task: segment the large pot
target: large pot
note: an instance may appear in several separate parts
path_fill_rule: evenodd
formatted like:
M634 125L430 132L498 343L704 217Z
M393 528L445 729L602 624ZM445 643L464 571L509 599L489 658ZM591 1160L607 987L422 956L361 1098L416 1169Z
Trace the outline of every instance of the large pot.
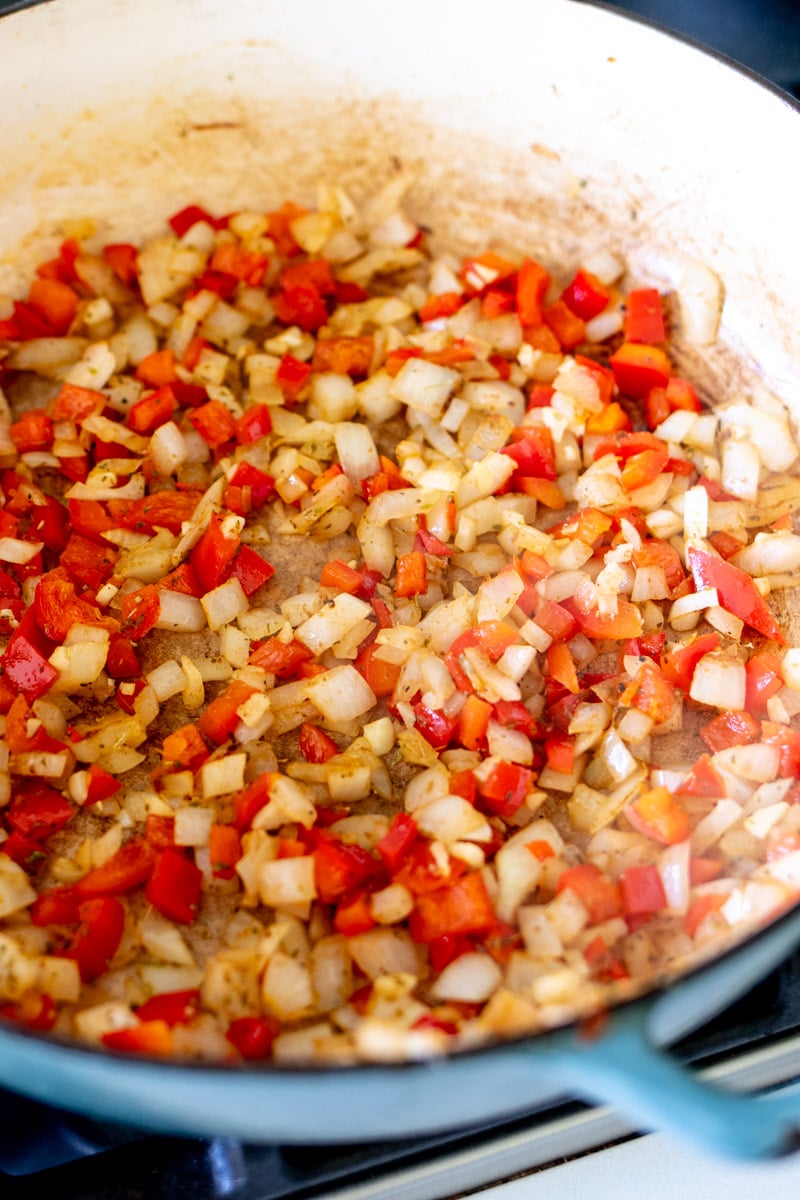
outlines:
M107 241L145 236L170 212L193 200L222 211L313 198L316 181L333 180L362 195L403 165L419 173L411 196L419 219L457 247L511 244L569 267L585 249L607 245L622 254L635 277L670 287L693 256L705 260L725 282L725 303L719 343L711 351L682 348L682 369L698 373L710 398L766 387L779 395L800 419L800 258L794 180L800 114L791 101L714 58L613 11L564 0L407 2L391 12L365 0L321 6L313 1L54 0L0 22L3 173L0 179L0 290L13 289L21 265L52 253L64 218L94 217ZM800 1085L759 1102L715 1094L695 1083L658 1050L725 1007L782 959L800 939L800 914L796 910L742 946L671 987L612 1013L603 1036L587 1042L571 1029L433 1063L337 1070L232 1069L131 1060L0 1027L0 1083L48 1102L166 1132L305 1142L398 1137L479 1122L531 1108L569 1092L616 1103L641 1125L669 1127L724 1153L755 1157L788 1151L800 1126Z

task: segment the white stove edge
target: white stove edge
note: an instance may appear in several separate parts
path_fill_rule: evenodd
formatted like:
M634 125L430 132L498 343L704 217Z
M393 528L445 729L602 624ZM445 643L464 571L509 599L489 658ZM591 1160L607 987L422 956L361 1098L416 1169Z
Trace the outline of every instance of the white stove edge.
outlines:
M800 1151L792 1158L762 1165L721 1162L659 1134L637 1135L630 1123L607 1107L592 1107L541 1126L497 1138L490 1144L433 1159L430 1163L402 1170L387 1178L324 1192L317 1200L537 1200L544 1196L551 1200L623 1200L644 1193L648 1200L671 1200L688 1194L694 1200L747 1200L768 1192L770 1200L796 1200L800 1195ZM698 1072L700 1078L742 1091L756 1092L800 1078L800 1035L793 1035L757 1049L745 1052Z

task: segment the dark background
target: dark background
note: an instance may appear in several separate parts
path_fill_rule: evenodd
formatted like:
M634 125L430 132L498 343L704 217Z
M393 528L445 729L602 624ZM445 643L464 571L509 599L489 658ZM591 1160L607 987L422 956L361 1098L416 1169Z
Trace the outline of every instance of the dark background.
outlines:
M800 0L616 0L615 4L608 5L640 16L712 48L766 78L800 100ZM0 14L29 6L32 0L0 0Z
M800 99L800 0L617 0L615 7L640 15L664 27L684 34L713 48L770 80Z

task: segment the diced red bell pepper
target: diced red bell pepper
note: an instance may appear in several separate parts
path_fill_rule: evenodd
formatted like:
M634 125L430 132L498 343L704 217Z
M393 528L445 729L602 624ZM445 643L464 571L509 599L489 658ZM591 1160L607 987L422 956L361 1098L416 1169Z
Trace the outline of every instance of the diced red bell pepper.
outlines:
M272 425L268 406L264 404L259 404L248 407L236 423L236 437L238 442L243 445L252 445L268 435L271 431Z
M700 737L712 754L733 746L751 744L759 739L761 731L760 722L748 712L726 711L720 713L700 729Z
M8 432L19 453L50 449L53 439L53 422L46 410L42 409L31 409L21 414L18 420L10 425Z
M189 925L196 917L199 909L203 872L178 849L169 848L162 851L158 856L145 888L145 898L168 919Z
M613 518L595 508L588 507L579 510L563 521L548 529L548 533L554 537L575 538L591 548L613 527Z
M209 264L211 270L234 276L238 280L252 287L261 287L269 264L268 256L258 251L250 250L240 244L233 242L218 242Z
M427 574L427 565L424 552L413 550L397 559L395 593L398 598L409 597L425 593L428 587Z
M93 626L115 632L119 632L119 622L102 614L99 608L76 594L75 585L60 568L43 575L36 589L33 607L38 623L48 638L59 643L63 642L73 625L82 624Z
M388 830L379 841L376 846L376 850L388 871L393 875L398 871L410 848L416 841L418 837L418 828L413 816L404 812L396 813Z
M369 373L374 352L374 339L372 335L344 336L333 338L322 338L317 340L311 366L315 372L332 372L357 378L365 378Z
M575 739L564 731L556 730L545 739L544 746L548 766L551 770L570 775L574 769L575 756L574 751Z
M531 769L517 764L498 761L493 767L486 780L480 783L478 787L483 806L495 815L508 819L514 816L525 801L527 795L535 779L535 774Z
M296 675L302 664L309 662L313 657L312 653L306 646L294 639L289 642L282 642L276 637L270 637L255 648L251 653L248 661L250 665L262 667L266 671L281 678L290 678Z
M579 269L572 281L562 292L562 299L571 312L585 322L590 320L601 313L608 305L610 298L610 293L607 287L593 274L583 269Z
M708 756L703 754L686 774L675 790L675 796L694 796L723 798L728 792L724 780L713 766Z
M668 451L654 450L646 450L641 453L631 456L624 464L621 474L621 482L623 487L630 492L645 486L657 479L666 467L669 459Z
M418 311L419 320L423 323L451 316L461 308L466 301L461 292L448 292L429 295Z
M477 750L484 746L489 722L493 714L493 707L489 702L472 693L466 700L458 715L458 739L465 748L471 750Z
M44 994L39 995L29 992L19 1002L3 1004L0 1008L0 1013L5 1019L13 1021L25 1026L29 1029L45 1033L53 1028L57 1019L58 1011L56 1005L51 996Z
M415 727L434 749L441 750L447 748L455 736L458 725L458 718L450 717L419 702L413 706L415 721Z
M274 477L248 463L241 463L236 469L230 479L222 500L225 506L240 515L245 516L255 509L261 508L274 491Z
M480 936L489 932L494 926L496 919L482 875L477 871L449 881L447 885L417 896L416 906L409 919L409 932L417 943L428 944L443 936L472 935Z
M632 707L644 713L653 720L655 724L660 724L668 719L673 710L675 701L673 685L667 680L655 665L649 667L645 661L632 682L619 697L619 705L625 707Z
M101 1035L101 1042L107 1049L123 1053L142 1054L165 1058L169 1057L173 1051L173 1037L171 1028L162 1020L149 1020L119 1029L113 1030Z
M295 325L307 332L315 332L327 323L328 317L328 310L322 295L314 283L285 284L281 279L281 289L273 300L276 313L280 320L288 325Z
M235 878L235 866L242 854L242 847L238 830L232 825L216 823L212 825L209 837L209 854L212 873L215 878L229 880Z
M210 753L197 726L193 724L187 724L173 731L162 740L162 756L164 764L175 770L182 770L186 769L194 771L205 761Z
M322 764L340 753L340 749L331 737L317 726L305 722L300 728L298 745L301 753L308 763Z
M78 911L79 925L64 949L56 952L77 962L81 978L85 982L89 982L105 973L121 942L125 923L125 911L120 901L113 897L100 897L87 900L80 904Z
M150 877L155 863L155 855L150 845L142 838L132 838L103 864L91 870L73 886L76 894L85 899L101 896L122 895L138 887Z
M355 667L363 676L374 693L378 698L390 696L393 692L400 676L401 668L398 664L380 657L380 646L373 643L360 652L354 663Z
M145 818L145 827L144 836L149 845L158 851L175 846L175 817L152 813L148 813Z
M644 398L652 387L665 387L670 376L671 366L666 354L659 347L626 341L609 359L618 388L622 394L634 398Z
M553 643L547 650L545 654L545 673L560 683L572 694L577 694L580 690L574 659L567 643L562 641Z
M212 514L209 524L191 553L190 562L204 590L209 591L217 587L229 576L234 559L239 549L240 539L238 535L227 537L221 522L216 514Z
M540 326L543 320L543 305L551 280L550 275L542 265L529 258L525 258L520 266L517 274L516 291L516 305L520 321L523 326Z
M235 438L237 433L237 422L230 410L220 400L209 400L204 404L190 411L188 419L194 428L212 449L216 449Z
M515 433L513 442L501 451L517 464L512 483L515 478L536 477L554 481L557 477L555 466L555 450L551 431L544 425L525 426Z
M571 311L563 300L558 300L543 309L542 316L544 322L557 339L561 348L567 353L585 340L585 322Z
M78 297L74 290L66 283L56 279L46 279L38 278L31 283L28 296L28 303L50 327L57 336L63 336L68 332L76 315L78 303Z
M685 693L689 692L697 663L707 654L720 648L719 634L711 633L698 637L686 644L679 644L667 647L661 659L661 669L666 679Z
M133 641L140 640L155 627L161 612L161 602L159 592L155 585L145 585L144 587L123 596L121 603L121 612L123 624L123 633Z
M693 899L683 920L683 926L685 931L690 937L694 937L699 927L706 918L721 908L726 898L724 894L716 893L705 893Z
M175 382L178 377L175 370L176 364L174 352L167 347L147 354L139 363L134 373L135 378L152 388L159 389Z
M782 689L784 684L782 663L780 657L768 652L763 652L752 656L746 663L746 694L745 709L751 715L762 716L766 713L768 700Z
M248 546L241 546L233 562L232 575L238 579L246 596L249 597L270 580L275 573L275 568L257 553Z
M198 719L197 726L200 732L211 741L219 745L229 737L240 721L237 711L258 689L240 680L234 679L221 694L209 703Z
M56 553L60 553L67 544L70 534L70 522L67 508L58 501L52 497L45 497L45 503L35 506L31 515L30 536L43 542L46 548Z
M199 989L186 989L177 991L156 994L135 1009L136 1014L140 1021L162 1021L171 1026L190 1023L200 1012Z
M118 556L117 552L106 543L100 543L73 532L60 556L60 564L77 583L81 583L95 593L111 575Z
M641 794L625 811L626 818L636 830L663 844L675 844L686 840L691 834L691 822L686 812L665 787L658 787Z
M712 554L691 546L687 552L687 558L696 589L717 588L720 606L739 618L766 637L783 644L786 640L773 615L755 585L751 577L732 564Z
M314 861L314 877L319 898L323 903L334 904L358 889L370 883L383 873L382 862L361 846L342 842L318 829L315 836Z
M75 809L68 799L51 787L39 782L28 782L21 787L5 811L5 819L8 826L24 838L37 842L46 840L50 835L65 827L73 816Z
M368 893L363 891L345 898L337 905L333 920L334 931L346 937L353 937L376 926L376 921L372 915Z
M193 204L182 209L171 217L168 222L176 236L180 238L195 224L202 221L208 224L215 229L226 228L229 218L213 218L205 209Z
M493 662L497 662L508 647L517 643L519 639L518 631L512 626L502 621L488 621L477 624L455 638L445 656L445 662L457 687L468 694L474 690L470 681L460 662L460 657L466 649L474 647L480 649Z
M116 525L139 532L156 532L158 528L163 528L174 534L180 534L182 523L190 521L201 495L198 491L163 491L155 493L137 501L108 501L108 510Z
M36 636L36 630L30 628L31 622L23 619L11 637L0 659L5 680L31 703L48 691L59 677L59 671L48 662L49 649L46 656L36 643L44 640ZM34 613L29 609L32 618Z
M624 337L626 343L661 343L667 338L660 293L654 288L631 289L625 300Z
M86 771L87 792L84 806L100 802L116 794L122 787L121 782L103 768L93 762Z
M570 605L582 633L594 640L606 639L621 640L638 637L642 631L642 617L638 607L621 596L618 597L616 614L612 616L601 615L596 607L586 595L580 593L572 597Z
M117 680L127 680L134 679L141 675L141 666L132 643L129 639L120 634L111 634L105 670L111 678Z
M662 911L667 907L667 901L660 875L655 866L649 864L629 867L622 873L619 882L625 916L643 916Z
M443 934L429 943L428 952L431 966L436 974L441 973L448 964L464 954L474 950L474 942L463 934Z
M226 1032L226 1038L244 1059L255 1061L269 1057L273 1042L280 1031L280 1022L272 1016L244 1016L231 1021Z
M619 886L594 864L587 863L568 868L559 876L557 887L559 893L567 889L572 890L579 898L586 908L591 924L600 924L622 914L622 898Z
M104 246L101 253L104 260L112 269L117 276L126 287L131 287L137 279L137 270L138 250L135 245L128 243L110 243Z
M785 777L800 778L800 732L783 725L767 721L762 721L762 741L766 744L776 746L780 753L779 766L779 777Z
M619 979L628 978L628 972L623 964L614 954L599 934L584 949L584 958L590 970L592 978L601 982L612 982Z
M174 393L169 385L160 386L154 391L145 395L132 406L127 415L127 423L131 429L140 434L150 434L171 419L177 405Z

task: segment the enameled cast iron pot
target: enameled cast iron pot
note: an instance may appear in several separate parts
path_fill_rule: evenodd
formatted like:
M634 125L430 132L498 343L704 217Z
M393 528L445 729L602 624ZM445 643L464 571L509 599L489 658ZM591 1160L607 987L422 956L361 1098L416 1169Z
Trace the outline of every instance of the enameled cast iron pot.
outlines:
M693 372L711 397L771 390L800 418L800 237L797 232L796 177L800 113L790 100L712 56L607 9L565 0L408 0L393 6L355 0L55 0L0 20L0 291L12 291L25 266L52 253L63 218L95 217L107 242L154 233L167 214L192 201L220 211L313 199L320 179L366 195L403 165L419 175L410 199L416 216L455 249L503 243L570 268L589 250L605 245L622 255L635 278L670 288L692 256L706 261L724 281L726 296L719 344L712 350L679 350L680 369ZM582 1042L574 1028L432 1063L330 1070L232 1069L125 1059L0 1026L0 1084L56 1105L165 1132L293 1142L386 1139L488 1121L571 1093L616 1104L641 1127L669 1128L719 1153L760 1158L792 1149L800 1128L800 1084L758 1101L713 1092L687 1075L660 1050L731 1003L784 958L800 939L797 908L756 937L691 975L611 1014L603 1037Z

